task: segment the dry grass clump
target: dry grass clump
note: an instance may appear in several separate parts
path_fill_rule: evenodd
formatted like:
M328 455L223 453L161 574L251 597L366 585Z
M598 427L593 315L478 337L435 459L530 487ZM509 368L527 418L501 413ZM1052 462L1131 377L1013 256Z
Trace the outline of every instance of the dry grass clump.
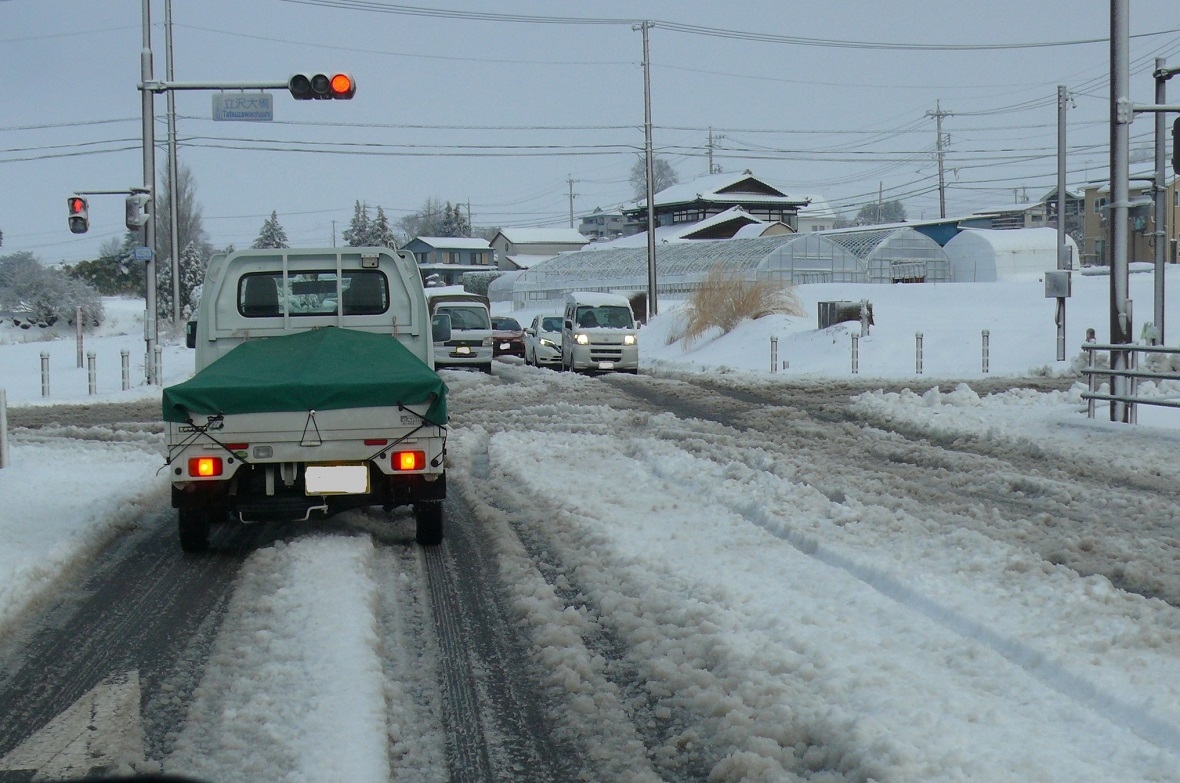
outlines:
M790 284L766 281L751 281L744 279L742 271L728 270L717 264L709 273L701 285L691 296L686 308L686 323L681 337L687 342L692 342L713 328L719 329L722 335L728 333L745 320L752 320L774 314L801 316L805 313Z

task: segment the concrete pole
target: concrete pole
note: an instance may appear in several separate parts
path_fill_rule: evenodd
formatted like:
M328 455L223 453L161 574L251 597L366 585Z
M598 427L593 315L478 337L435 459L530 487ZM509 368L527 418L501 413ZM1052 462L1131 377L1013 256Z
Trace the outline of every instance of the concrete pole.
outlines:
M177 182L178 168L176 131L175 92L170 89L167 94L168 129L169 201L170 223L170 259L172 274L172 325L179 325L181 317L180 310L180 284L178 215ZM174 80L171 12L172 0L165 0L166 28L166 77L169 82Z
M1129 92L1129 0L1111 0L1110 65L1110 173L1111 201L1109 205L1109 230L1111 255L1110 302L1110 345L1130 345L1132 326L1130 319L1128 247L1129 233L1129 138L1133 112ZM1130 423L1129 406L1124 401L1111 401L1110 415L1112 421ZM1129 369L1128 350L1111 350L1111 371L1120 372ZM1112 395L1127 396L1128 387L1127 378L1112 374L1111 381Z
M154 94L146 85L153 80L153 65L151 43L150 0L142 0L143 47L141 51L142 111L143 157L143 186L152 197L152 205L144 230L144 245L154 251L156 200L154 150ZM157 317L156 262L153 257L145 263L146 295L146 309L144 323L146 348L145 363L148 385L157 384L151 359L158 339Z
M653 22L645 21L638 26L642 29L644 86L646 191L647 215L648 302L647 307L648 321L658 313L657 290L657 278L654 206L654 157L652 131L650 73L649 32Z
M1058 85L1058 152L1057 185L1057 270L1069 270L1068 247L1066 241L1065 219L1066 191L1066 127L1067 93L1065 85ZM1057 340L1057 361L1065 361L1066 307L1065 297L1058 297L1056 310Z
M1155 180L1153 189L1154 209L1154 304L1153 315L1160 345L1165 345L1165 267L1167 248L1166 159L1167 117L1163 112L1155 112ZM1155 58L1155 100L1157 104L1166 104L1166 58Z

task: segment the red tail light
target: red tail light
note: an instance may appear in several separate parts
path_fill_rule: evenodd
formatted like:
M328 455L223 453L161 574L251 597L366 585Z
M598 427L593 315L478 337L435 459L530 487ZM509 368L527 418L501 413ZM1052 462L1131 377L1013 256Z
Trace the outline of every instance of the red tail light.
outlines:
M426 464L426 456L424 451L399 451L392 454L392 466L394 470L407 471L424 469Z
M188 460L189 475L197 477L214 477L222 475L223 471L223 465L221 457L195 457Z

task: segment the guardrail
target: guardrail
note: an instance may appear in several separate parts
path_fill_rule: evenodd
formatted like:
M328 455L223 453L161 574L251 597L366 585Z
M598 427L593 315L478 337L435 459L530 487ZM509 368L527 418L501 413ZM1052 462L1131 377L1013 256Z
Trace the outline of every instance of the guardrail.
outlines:
M1088 417L1095 418L1095 402L1100 400L1128 405L1127 421L1134 424L1137 420L1135 406L1141 404L1180 409L1180 399L1173 399L1138 396L1138 387L1140 379L1180 381L1180 371L1158 372L1138 369L1138 354L1151 354L1180 355L1180 348L1154 345L1118 344L1101 344L1088 342L1081 345L1087 356L1087 366L1081 372L1087 376L1089 389L1080 396L1088 401ZM1095 366L1095 351L1123 352L1128 354L1127 368L1123 369L1101 368ZM1098 378L1108 376L1110 393L1099 392ZM1128 393L1120 395L1116 378L1130 382Z

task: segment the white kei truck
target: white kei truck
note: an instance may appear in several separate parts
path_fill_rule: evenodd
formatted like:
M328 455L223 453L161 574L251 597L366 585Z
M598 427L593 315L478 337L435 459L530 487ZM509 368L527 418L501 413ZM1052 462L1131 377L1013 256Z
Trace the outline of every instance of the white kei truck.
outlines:
M447 387L434 368L434 340L448 337L448 318L431 320L418 267L411 255L380 247L248 249L210 259L196 320L188 323L187 344L196 349L195 374L190 380L162 389L162 403L172 504L177 509L180 546L187 553L208 549L212 524L228 521L247 523L310 521L358 507L412 505L418 544L429 546L441 543L446 489Z

